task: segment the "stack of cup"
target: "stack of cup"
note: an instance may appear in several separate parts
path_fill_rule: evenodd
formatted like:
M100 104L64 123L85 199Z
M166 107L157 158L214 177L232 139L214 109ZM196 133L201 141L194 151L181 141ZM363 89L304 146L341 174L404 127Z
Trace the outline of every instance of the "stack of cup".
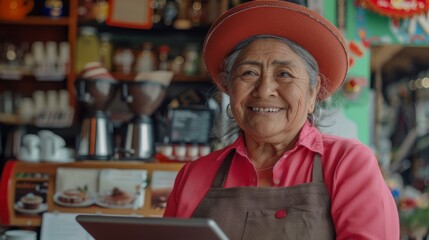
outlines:
M3 238L5 240L37 240L37 234L35 231L25 230L9 230L5 232Z

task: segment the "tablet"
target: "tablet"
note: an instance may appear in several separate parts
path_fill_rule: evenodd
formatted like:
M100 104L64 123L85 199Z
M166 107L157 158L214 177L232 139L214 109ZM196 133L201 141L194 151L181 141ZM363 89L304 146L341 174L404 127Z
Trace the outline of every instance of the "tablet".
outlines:
M122 216L100 215L79 215L75 217L77 221L95 240L106 240L117 239L126 240L130 239L149 240L199 240L203 239L208 240L229 240L214 220L209 219L197 218L184 219L180 218L139 217L135 216Z

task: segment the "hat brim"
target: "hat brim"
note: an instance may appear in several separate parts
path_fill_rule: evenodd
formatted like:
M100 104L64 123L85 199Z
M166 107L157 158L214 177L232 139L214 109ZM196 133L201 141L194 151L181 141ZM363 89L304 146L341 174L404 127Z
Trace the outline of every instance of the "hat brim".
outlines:
M222 91L226 92L225 86L222 85L219 76L224 64L224 60L235 46L242 41L252 36L259 35L272 35L286 38L296 43L305 49L314 57L318 64L320 73L324 75L322 84L326 87L327 94L318 98L324 98L330 95L337 90L344 80L347 74L348 68L348 55L345 41L340 31L326 19L320 15L302 6L284 1L251 1L237 6L229 10L214 22L209 31L206 37L203 48L203 56L207 69L209 75L214 82Z

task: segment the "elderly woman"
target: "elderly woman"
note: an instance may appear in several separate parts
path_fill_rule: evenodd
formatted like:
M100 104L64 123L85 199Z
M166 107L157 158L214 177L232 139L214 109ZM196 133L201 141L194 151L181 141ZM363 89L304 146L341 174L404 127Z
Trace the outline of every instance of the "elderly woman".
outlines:
M375 157L369 148L356 140L341 138L320 133L314 125L314 114L319 102L329 96L340 86L347 74L348 60L346 44L339 31L323 17L301 6L282 1L252 1L240 5L228 11L215 22L206 37L203 53L209 74L219 89L229 95L232 115L240 128L240 135L233 144L185 165L178 175L165 212L165 217L197 217L214 219L230 239L399 239L399 223L395 203L382 177Z

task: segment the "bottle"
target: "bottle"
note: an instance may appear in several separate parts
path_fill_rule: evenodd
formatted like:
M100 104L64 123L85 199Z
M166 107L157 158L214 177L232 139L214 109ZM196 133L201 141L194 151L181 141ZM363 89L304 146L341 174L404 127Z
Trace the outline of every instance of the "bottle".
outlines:
M52 17L59 17L64 15L64 2L61 0L45 0L44 3L44 11L45 15Z
M163 18L164 16L164 24L168 26L172 25L176 19L178 14L178 7L176 1L172 0L169 0L166 5L164 9Z
M134 56L133 51L129 48L121 47L115 48L115 52L113 57L114 71L124 74L130 74L132 69L132 65L134 61Z
M80 21L89 21L94 19L93 13L94 1L92 0L79 0L77 11L78 19Z
M107 19L109 10L109 4L107 0L95 0L95 2L92 11L93 9L93 15L96 21L102 23L100 22L104 22Z
M152 43L150 42L145 42L143 45L143 49L139 56L138 57L135 68L135 72L140 73L138 72L143 72L155 70L155 57L152 51Z
M185 75L189 76L196 75L198 74L200 69L199 68L200 64L199 63L199 59L198 46L194 44L191 44L186 47L184 57L184 61L183 70Z
M107 33L101 33L99 37L100 37L100 62L104 68L105 67L108 71L111 71L112 67L112 56L113 46L111 42L111 34Z
M152 3L153 12L152 21L154 25L156 24L160 24L164 17L164 9L167 1L165 0L153 0Z
M202 14L202 4L201 0L195 0L192 2L192 6L187 10L189 11L188 15L191 21L193 26L197 26L201 25Z
M75 72L78 73L82 70L87 63L92 62L99 61L99 41L97 35L97 29L89 26L85 26L80 28L76 46L76 55Z
M168 55L170 50L168 45L164 44L159 47L159 56L158 54L159 61L159 65L158 69L161 70L168 70L170 69L168 61Z

